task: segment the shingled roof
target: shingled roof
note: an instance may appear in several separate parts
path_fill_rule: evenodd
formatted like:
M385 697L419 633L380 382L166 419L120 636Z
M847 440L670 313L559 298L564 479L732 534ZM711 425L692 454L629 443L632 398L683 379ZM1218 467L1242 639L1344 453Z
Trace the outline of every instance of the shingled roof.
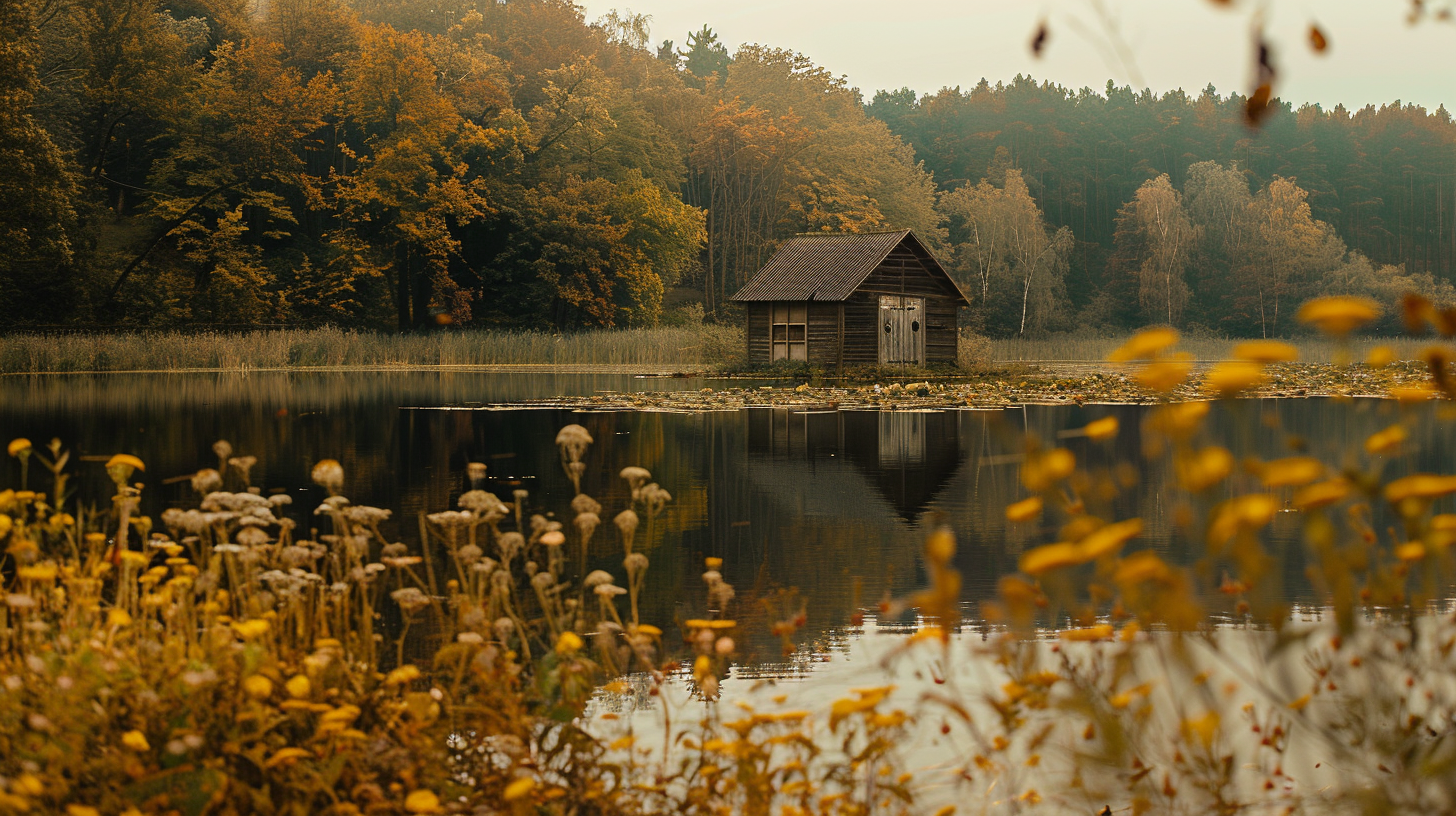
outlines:
M803 301L836 302L846 300L870 275L888 255L903 243L923 261L932 273L941 276L962 302L967 302L965 296L933 256L908 229L891 232L850 234L805 234L786 240L756 275L730 299L737 301Z

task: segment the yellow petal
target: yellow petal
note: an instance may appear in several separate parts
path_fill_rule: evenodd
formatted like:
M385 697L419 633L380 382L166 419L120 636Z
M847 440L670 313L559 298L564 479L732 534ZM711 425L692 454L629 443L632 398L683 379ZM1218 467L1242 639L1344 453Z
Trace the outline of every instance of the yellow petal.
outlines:
M1408 433L1403 426L1396 424L1390 426L1383 430L1373 434L1365 440L1364 446L1367 452L1372 455L1381 455L1394 451L1408 439Z
M1108 360L1112 362L1125 362L1142 359L1151 359L1178 342L1179 335L1176 330L1165 327L1157 327L1141 331L1109 355Z
M1188 454L1179 456L1175 461L1175 468L1179 481L1185 489L1191 492L1200 492L1217 484L1229 475L1234 465L1234 458L1227 449L1217 446L1209 446Z
M1008 521L1017 522L1026 522L1037 518L1043 510L1043 499L1039 496L1033 496L1014 503L1006 507L1005 514Z
M1331 296L1313 299L1303 304L1296 313L1296 319L1304 323L1313 325L1323 332L1335 336L1344 336L1354 329L1379 317L1381 313L1380 305L1367 297Z
M1114 573L1114 580L1121 585L1128 587L1148 581L1164 581L1171 577L1171 570L1161 558L1151 551L1144 550L1133 554L1122 561Z
M1117 551L1126 541L1140 534L1144 528L1140 517L1106 525L1091 533L1078 544L1086 560L1092 560Z
M1037 576L1052 570L1084 563L1087 559L1082 549L1073 543L1056 543L1035 548L1022 555L1019 562L1020 570L1030 575Z
M1325 469L1323 463L1312 457L1288 457L1265 463L1262 470L1262 480L1266 487L1273 488L1305 485L1320 479L1324 474Z
M584 644L582 640L575 632L569 630L563 632L559 637L555 646L555 650L558 654L565 655L570 655L575 653L581 649Z
M1268 379L1261 363L1236 360L1221 362L1212 367L1205 375L1203 381L1205 386L1225 397L1230 397L1247 390L1265 384Z
M1394 504L1409 498L1422 499L1432 499L1456 492L1456 476L1442 476L1431 474L1414 474L1386 484L1385 493L1387 500Z
M440 810L440 803L436 794L432 791L425 789L412 791L407 797L404 804L407 812L424 814L435 813Z
M1291 504L1296 508L1302 510L1311 510L1341 501L1349 495L1352 489L1350 483L1342 478L1337 478L1313 484L1296 491Z
M1116 437L1119 429L1118 419L1114 416L1109 416L1094 421L1085 426L1084 432L1087 437L1094 440L1104 440Z
M1235 359L1261 363L1292 362L1298 359L1298 351L1294 346L1282 342L1270 340L1254 340L1239 343L1233 348L1232 355Z
M107 470L117 467L128 467L145 472L145 467L142 461L138 457L128 454L116 454L109 459L106 465Z
M520 777L510 783L506 788L503 795L503 799L509 802L521 799L529 794L537 786L533 777Z
M121 741L124 746L132 750L141 752L150 750L150 745L145 735L138 730L130 730L122 735Z
M1187 380L1192 370L1192 357L1186 353L1180 353L1170 358L1157 360L1146 365L1134 375L1134 380L1149 390L1166 393L1172 390Z
M292 677L285 684L285 689L291 697L296 699L310 696L312 688L309 678L304 675L300 674Z

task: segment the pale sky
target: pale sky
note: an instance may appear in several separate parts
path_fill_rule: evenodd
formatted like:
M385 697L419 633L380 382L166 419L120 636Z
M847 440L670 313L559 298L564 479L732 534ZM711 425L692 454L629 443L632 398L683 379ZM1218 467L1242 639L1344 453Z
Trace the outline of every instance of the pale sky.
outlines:
M1244 0L1227 9L1203 0L835 0L578 0L590 22L612 8L650 15L654 44L670 38L682 47L688 33L708 23L732 51L745 41L797 50L862 89L867 101L876 90L908 86L923 94L948 86L972 87L981 79L1010 81L1018 72L1076 88L1088 86L1100 92L1108 79L1161 92L1181 88L1194 95L1211 81L1221 93L1249 91L1251 26L1261 7L1281 78L1275 93L1297 105L1307 101L1354 108L1397 100L1456 109L1456 25L1429 20L1414 26L1407 23L1410 0ZM1029 42L1041 19L1047 20L1050 36L1041 60L1030 55ZM1314 55L1307 43L1310 23L1317 22L1331 43L1324 56ZM1114 55L1116 42L1125 42L1133 61L1130 67Z

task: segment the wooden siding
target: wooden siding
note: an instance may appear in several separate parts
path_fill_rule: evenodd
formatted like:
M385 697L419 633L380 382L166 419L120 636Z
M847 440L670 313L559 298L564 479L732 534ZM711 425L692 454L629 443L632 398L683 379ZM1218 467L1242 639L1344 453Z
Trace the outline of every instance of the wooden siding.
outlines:
M932 275L913 252L902 246L888 254L886 258L869 276L861 286L857 288L856 293L869 292L880 294L896 294L935 297L955 297L955 293L937 276Z
M926 298L925 335L925 359L922 363L955 363L957 347L958 294L943 280L929 271L912 251L902 246L892 252L848 298L841 302L808 302L807 351L809 363L824 368L877 365L879 360L879 295L884 294L906 295ZM745 303L748 354L750 364L770 364L770 302Z
M925 343L926 363L954 363L957 358L957 303L947 298L927 298L927 321Z
M808 306L808 318L807 333L808 341L807 354L809 363L823 367L834 367L838 362L839 346L838 304L810 302Z
M746 329L749 364L767 364L770 360L770 331L769 320L771 303L747 303Z
M879 346L878 295L858 290L844 302L845 316L844 361L845 366L874 365L878 363Z

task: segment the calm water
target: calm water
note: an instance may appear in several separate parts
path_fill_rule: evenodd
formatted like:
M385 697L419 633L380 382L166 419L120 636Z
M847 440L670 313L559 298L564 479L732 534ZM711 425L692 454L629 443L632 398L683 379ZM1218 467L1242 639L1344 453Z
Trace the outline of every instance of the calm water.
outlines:
M644 549L651 559L643 619L667 623L702 611L702 557L725 557L724 576L739 588L739 617L749 617L780 588L796 588L809 613L808 639L836 640L853 612L920 584L919 545L927 525L946 522L958 532L968 616L993 593L996 579L1013 570L1022 548L1053 540L1056 531L1007 527L1001 512L1021 496L1016 461L1025 432L1072 448L1096 479L1112 479L1117 461L1136 465L1109 512L1145 518L1148 542L1174 560L1191 561L1190 549L1173 529L1174 502L1161 461L1144 459L1139 424L1145 409L1131 406L1032 406L1002 411L793 413L765 408L707 414L483 409L490 404L558 395L705 387L703 380L635 379L617 375L499 375L430 372L229 375L92 375L0 378L0 438L60 439L86 460L77 465L83 496L107 495L108 483L97 458L130 451L147 462L146 512L194 501L185 482L161 483L215 464L211 442L228 438L239 455L257 456L253 483L292 492L300 523L322 495L308 481L308 470L319 458L336 458L344 465L350 499L395 510L398 537L413 544L417 514L450 508L465 486L464 467L470 461L488 462L492 488L508 500L513 489L526 488L535 512L565 511L572 491L560 468L553 440L557 428L572 421L586 426L595 438L584 488L614 514L628 503L624 484L614 475L625 465L643 465L675 496ZM1333 464L1352 459L1361 439L1395 421L1396 406L1378 401L1270 400L1215 407L1211 425L1236 454L1274 458L1303 448ZM1297 538L1297 513L1277 519L1271 539L1283 580L1259 590L1287 603L1310 599ZM1423 407L1408 418L1416 453L1403 468L1449 472L1456 423L1438 423L1434 407ZM1065 433L1109 413L1119 417L1123 431L1112 444L1095 444ZM621 551L615 531L604 525L594 541L593 564L620 574ZM767 639L747 644L753 660L774 662L779 648ZM6 484L14 484L16 464L6 459Z

